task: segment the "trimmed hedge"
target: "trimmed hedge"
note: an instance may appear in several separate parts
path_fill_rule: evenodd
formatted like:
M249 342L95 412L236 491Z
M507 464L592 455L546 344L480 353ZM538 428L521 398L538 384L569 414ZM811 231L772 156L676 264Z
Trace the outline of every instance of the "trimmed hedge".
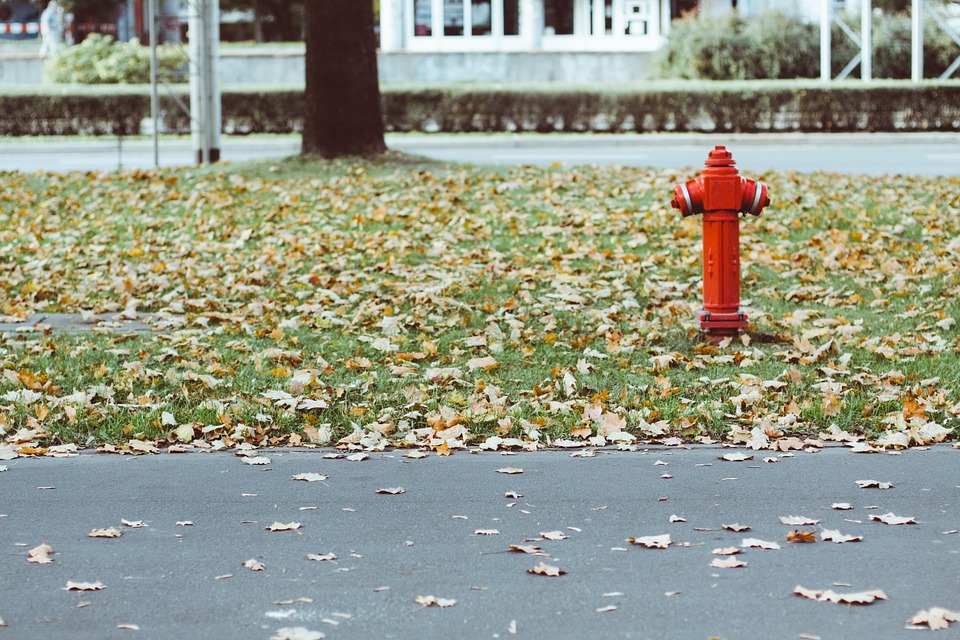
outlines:
M700 132L855 131L960 131L960 82L852 82L824 84L818 81L758 81L750 82L673 82L611 88L503 87L386 88L381 92L386 131L461 132L532 131L541 132L695 131ZM131 86L123 89L57 88L0 94L0 135L132 135L142 133L141 123L149 117L149 88ZM275 90L223 90L222 107L225 133L295 133L302 129L303 89ZM164 95L160 98L165 131L188 132L190 123L171 96ZM179 88L180 99L189 103L187 88Z

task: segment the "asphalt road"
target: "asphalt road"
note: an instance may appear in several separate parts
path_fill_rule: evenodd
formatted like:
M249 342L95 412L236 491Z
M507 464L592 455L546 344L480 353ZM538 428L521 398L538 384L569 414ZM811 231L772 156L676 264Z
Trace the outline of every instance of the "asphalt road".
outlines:
M924 637L904 629L909 617L934 605L960 612L960 450L939 446L895 455L857 454L838 448L787 456L757 451L753 460L734 462L717 459L732 450L712 447L652 449L638 452L599 452L592 458L570 458L570 452L540 452L506 456L492 452L412 459L400 451L373 454L365 461L323 459L324 451L268 451L269 464L251 465L229 453L129 456L87 454L63 459L19 458L0 462L0 611L2 639L210 638L267 639L286 627L321 632L328 638L567 638L890 639ZM881 589L888 599L858 606L811 600L792 594L796 586L845 594ZM712 549L739 546L744 568L717 568ZM656 549L631 544L627 538L670 534L672 547ZM27 563L28 550L46 541L53 550L51 564ZM788 544L785 535L797 528L818 532L817 543ZM818 540L825 528L864 539L840 544ZM555 578L527 573L542 561L568 572ZM890 514L914 518L919 524L887 525L870 518ZM509 544L537 546L550 557L507 552ZM102 583L98 591L65 591L68 581ZM120 538L88 538L93 528L121 528ZM803 516L820 522L809 526L783 525L780 516ZM427 596L457 601L445 608L416 603ZM892 489L859 488L857 480L891 482ZM301 473L329 474L320 483L292 480ZM779 544L779 550L750 547L747 537ZM266 531L274 523L301 523L297 530ZM935 637L960 639L960 622ZM262 572L241 566L247 559L263 563ZM334 554L336 559L310 560L308 554ZM739 532L722 528L734 523L751 527ZM395 495L376 492L398 487L406 490ZM513 467L524 472L510 475L496 470Z
M902 174L960 176L960 134L900 134L788 134L754 135L735 134L515 135L387 135L388 146L397 150L441 160L479 164L615 164L669 168L701 167L708 151L719 143L729 147L740 169L759 173L768 170L822 171L865 175ZM65 171L144 169L153 167L152 142L144 139L129 140L103 139L45 141L31 138L0 143L0 171ZM222 155L225 161L278 158L299 153L299 136L278 137L224 137ZM188 140L162 140L160 147L161 166L191 165L194 156Z

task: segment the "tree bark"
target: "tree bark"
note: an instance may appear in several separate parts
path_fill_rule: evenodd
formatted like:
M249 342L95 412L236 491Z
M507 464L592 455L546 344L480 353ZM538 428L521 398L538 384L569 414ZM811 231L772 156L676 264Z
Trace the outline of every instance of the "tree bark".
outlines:
M306 83L302 154L318 154L327 158L355 155L366 156L376 155L385 152L375 42L373 4L371 0L305 0L305 5Z

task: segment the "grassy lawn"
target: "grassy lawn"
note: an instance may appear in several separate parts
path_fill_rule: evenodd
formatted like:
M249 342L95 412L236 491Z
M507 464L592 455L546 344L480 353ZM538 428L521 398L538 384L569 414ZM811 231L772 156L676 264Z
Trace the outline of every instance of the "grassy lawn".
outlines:
M102 333L64 334L12 333L0 336L0 438L20 449L67 444L142 448L170 443L274 445L345 442L369 448L388 446L558 446L720 440L789 450L809 439L848 439L898 446L957 438L960 415L960 180L781 173L751 176L771 184L773 203L761 218L742 221L742 295L753 326L741 339L716 346L703 342L693 318L700 301L700 219L682 219L669 205L673 184L693 176L667 171L618 168L475 168L441 165L394 154L374 164L294 160L176 171L56 175L0 173L0 315L8 319L46 312L163 312L186 319L179 329L148 334Z

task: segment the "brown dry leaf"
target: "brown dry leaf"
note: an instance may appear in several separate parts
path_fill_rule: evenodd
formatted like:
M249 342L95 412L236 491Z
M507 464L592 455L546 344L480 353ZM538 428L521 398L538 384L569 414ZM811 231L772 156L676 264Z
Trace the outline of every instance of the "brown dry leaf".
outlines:
M746 525L742 525L737 523L731 524L723 524L722 527L723 529L735 532L741 532L750 531L751 527Z
M271 464L271 459L266 457L259 456L257 457L244 457L243 461L245 464L258 466Z
M184 520L186 521L177 521L174 526L195 526L193 521L188 521Z
M782 524L792 526L813 526L821 522L817 519L813 519L801 516L780 516L779 519Z
M675 515L671 515L669 518L669 522L672 523L684 523L686 522L685 518Z
M292 476L293 481L294 480L310 482L320 482L324 481L329 478L329 474L315 473L303 473Z
M27 562L38 564L45 564L54 563L53 559L49 557L49 554L53 553L53 549L47 543L43 543L31 549L27 553Z
M487 357L483 357L473 358L467 361L466 365L470 370L481 368L487 371L489 371L499 366L499 364L495 358L489 356Z
M508 545L508 551L512 552L547 556L542 550L541 546L527 545Z
M333 561L337 559L337 556L333 553L326 553L324 554L308 554L307 557L308 560L317 561Z
M729 556L733 555L737 555L743 552L741 549L736 547L727 547L725 548L718 548L713 550L711 554L718 555Z
M878 521L890 525L895 525L918 524L918 522L912 517L901 517L897 516L891 512L878 516L876 515L870 515L869 519L873 521Z
M144 521L140 520L134 521L130 521L122 519L121 522L122 525L129 528L143 528L149 526Z
M832 541L836 543L855 542L864 540L862 536L854 536L842 534L839 530L823 529L822 532L822 541Z
M861 488L875 488L883 490L889 489L894 487L893 483L887 482L883 482L875 480L858 480L854 482Z
M252 571L261 571L265 570L265 564L255 559L249 559L242 562L242 566Z
M273 636L270 637L270 640L324 640L325 634L321 632L308 629L304 627L285 627L275 631Z
M369 455L365 453L360 452L347 456L346 455L346 460L356 462L363 461L369 459Z
M415 598L415 602L424 606L436 606L442 608L446 608L454 606L457 602L455 599L439 598L432 595L426 596L419 596Z
M513 474L519 474L523 473L523 469L514 467L507 467L503 468L496 469L497 473L512 475Z
M115 626L117 629L132 630L138 631L141 628L135 624L126 623L122 623Z
M960 612L953 611L938 607L933 607L927 610L924 610L914 615L907 623L916 628L924 626L931 630L940 630L948 628L951 622L960 622Z
M549 532L540 532L539 536L545 540L552 540L552 541L568 539L568 536L561 531L551 531Z
M662 535L646 536L635 538L628 538L628 542L635 545L653 549L665 549L669 547L671 543L671 539L670 534L664 534Z
M265 528L265 530L272 531L285 531L296 530L301 527L301 523L297 522L291 522L286 524L279 522L275 522L269 526Z
M100 582L78 582L68 581L63 589L70 591L92 591L105 589L105 586Z
M786 535L787 542L792 543L816 543L816 532L812 531L800 530L799 529L791 532Z
M399 487L385 488L380 488L376 489L375 493L380 494L397 495L405 493L404 487L398 486Z
M477 529L473 532L475 536L476 535L490 536L491 535L498 535L500 532L496 529Z
M606 605L608 606L601 607L596 609L596 612L599 613L609 612L616 611L617 607L614 605Z
M833 503L831 506L832 509L839 510L850 510L854 508L850 503Z
M97 528L92 530L88 535L88 537L101 538L116 538L121 536L122 532L120 529L113 527L107 528Z
M567 573L566 571L561 569L558 567L541 562L533 568L527 570L527 573L552 577L558 577Z
M878 589L852 593L838 593L831 590L811 590L798 585L793 592L796 595L819 601L830 602L841 604L854 604L863 605L870 604L877 600L884 600L888 599L886 595L883 591Z
M451 450L446 440L433 448L438 456L448 456L453 455L453 450Z
M738 462L745 461L753 459L753 455L749 455L738 452L723 455L718 457L719 460Z
M765 550L777 550L781 549L780 545L776 542L762 540L754 538L744 538L741 544L741 547L746 548L757 548Z
M711 567L722 568L741 568L747 566L747 561L742 561L734 557L729 557L724 559L714 559L710 564Z

